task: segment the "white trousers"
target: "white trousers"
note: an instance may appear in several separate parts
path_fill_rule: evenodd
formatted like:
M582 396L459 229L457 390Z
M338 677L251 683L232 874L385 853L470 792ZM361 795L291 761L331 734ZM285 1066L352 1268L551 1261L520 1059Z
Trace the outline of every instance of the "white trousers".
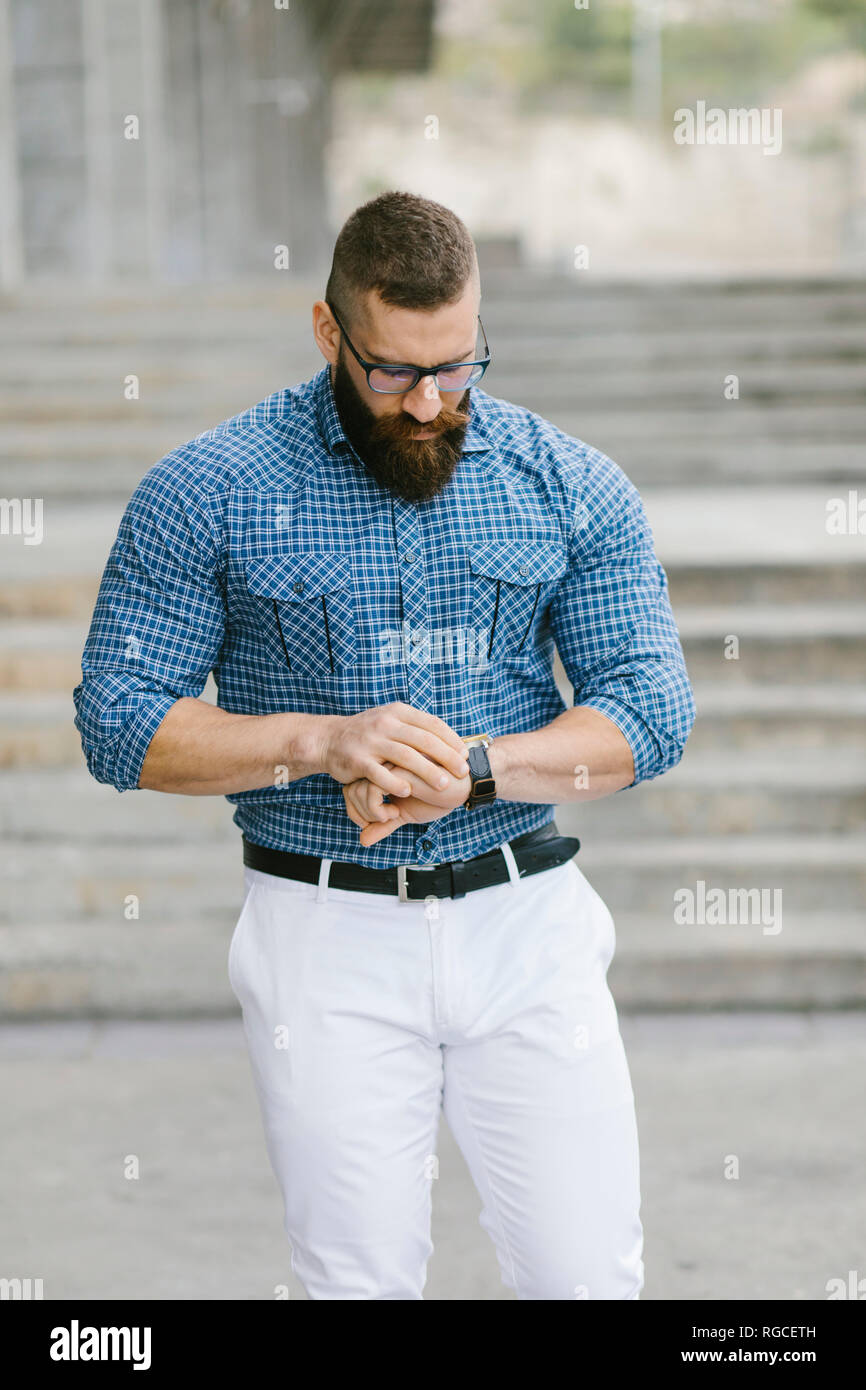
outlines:
M616 945L610 911L572 861L532 876L452 898L403 903L394 897L315 886L245 868L246 897L229 946L228 976L240 1004L268 1153L282 1194L293 1269L310 1299L419 1300L432 1247L430 1225L439 1115L442 1108L482 1200L480 1222L494 1242L504 1284L521 1300L638 1299L643 1283L638 1141L631 1081L606 973Z

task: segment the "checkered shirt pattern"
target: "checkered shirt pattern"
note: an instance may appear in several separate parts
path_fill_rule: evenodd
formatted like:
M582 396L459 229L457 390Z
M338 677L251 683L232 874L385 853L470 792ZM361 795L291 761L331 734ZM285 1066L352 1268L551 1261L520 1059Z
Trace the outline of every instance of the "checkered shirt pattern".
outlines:
M136 788L148 744L174 701L201 695L212 672L221 708L250 715L289 711L347 715L396 700L435 713L460 735L538 730L566 708L552 673L556 647L578 704L595 708L619 727L634 753L635 784L665 772L679 761L696 712L666 583L639 494L622 469L609 458L530 411L473 388L462 457L450 481L433 500L411 505L375 482L343 434L327 365L306 383L282 390L168 453L141 480L126 508L104 570L74 695L75 721L91 775L121 791ZM246 838L264 845L377 867L468 859L551 820L551 805L500 800L470 812L461 807L426 826L402 826L370 849L361 848L337 782L324 773L285 783L277 766L272 785L228 796Z

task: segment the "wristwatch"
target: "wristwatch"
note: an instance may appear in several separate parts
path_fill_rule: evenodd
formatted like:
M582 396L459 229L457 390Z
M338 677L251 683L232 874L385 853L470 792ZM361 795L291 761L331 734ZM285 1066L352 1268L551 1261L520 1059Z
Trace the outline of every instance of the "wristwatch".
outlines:
M496 798L496 788L487 752L493 740L489 734L484 733L466 737L462 741L467 745L467 758L471 783L470 795L463 804L466 809L473 810L479 806L492 804Z

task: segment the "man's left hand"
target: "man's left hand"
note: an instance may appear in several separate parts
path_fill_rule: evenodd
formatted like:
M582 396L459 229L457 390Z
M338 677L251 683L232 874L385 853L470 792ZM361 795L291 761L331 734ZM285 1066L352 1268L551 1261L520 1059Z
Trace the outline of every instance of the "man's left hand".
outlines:
M465 802L471 791L471 779L468 774L462 778L449 777L449 786L437 793L435 802L430 800L430 790L425 782L425 800L416 795L416 779L406 772L406 779L413 791L406 797L391 795L388 802L384 802L382 791L364 778L342 785L348 817L361 829L360 844L369 847L391 834L398 826L405 824L425 824L443 817Z

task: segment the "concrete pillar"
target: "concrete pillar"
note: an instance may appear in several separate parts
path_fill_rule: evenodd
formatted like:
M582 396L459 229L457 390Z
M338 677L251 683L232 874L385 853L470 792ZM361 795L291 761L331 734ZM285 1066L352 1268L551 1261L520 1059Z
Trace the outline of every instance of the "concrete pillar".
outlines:
M85 190L88 178L86 151L85 106L82 95L85 82L81 0L59 5L52 0L8 0L13 70L12 96L15 112L21 240L26 275L87 274L91 267L89 205Z
M84 121L85 169L84 193L86 212L88 265L91 279L98 281L107 277L113 266L112 187L113 181L108 20L106 0L81 0L82 44L84 63L83 99Z
M141 13L142 104L145 133L145 178L146 264L150 277L160 279L164 268L165 220L166 216L164 100L163 66L164 60L162 10L161 0L139 0Z
M11 34L6 61L13 74L0 105L0 190L5 188L0 225L0 278L16 276L16 247L26 247L26 273L82 273L95 280L119 277L201 279L271 272L276 245L288 244L291 268L304 272L324 268L329 238L323 160L329 130L330 102L322 54L316 49L313 0L292 0L290 7L191 0L0 0L0 74L2 78L4 19ZM124 126L130 116L138 120L138 138L130 139ZM17 178L13 141L18 136Z
M19 199L15 103L9 6L8 0L0 0L0 289L10 289L18 283L23 270L22 257Z
M271 264L274 244L288 244L292 268L305 272L320 270L326 262L329 234L323 153L330 134L330 98L320 55L314 45L308 4L299 3L284 11L265 5L255 7L250 16L251 65L257 77L245 93L253 117L248 128L256 177L255 218L252 246L254 265Z

